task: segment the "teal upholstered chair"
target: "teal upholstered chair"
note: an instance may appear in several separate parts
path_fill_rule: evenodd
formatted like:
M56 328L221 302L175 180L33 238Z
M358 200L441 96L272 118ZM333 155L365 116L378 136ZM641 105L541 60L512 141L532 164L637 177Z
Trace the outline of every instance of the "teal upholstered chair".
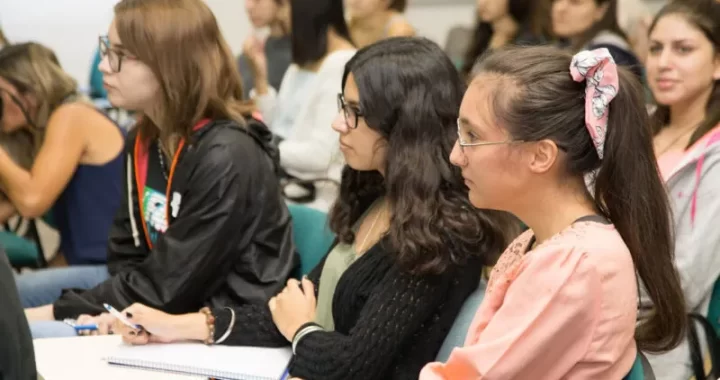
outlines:
M4 230L0 231L0 244L4 249L13 268L17 269L26 268L42 268L47 266L44 249L43 249L38 231L36 218L28 220L28 228L24 236L19 235L17 231L22 221L18 222L14 229L7 222ZM41 217L45 223L52 227L54 227L51 211Z
M479 286L465 301L441 347L436 357L436 361L443 362L447 361L453 349L464 345L465 339L471 323L485 295L486 285L485 281L482 281Z
M297 251L300 257L300 267L293 276L299 278L309 273L322 259L326 255L332 244L335 238L334 234L329 230L327 222L327 214L321 211L306 206L295 204L288 204L293 224L293 236Z

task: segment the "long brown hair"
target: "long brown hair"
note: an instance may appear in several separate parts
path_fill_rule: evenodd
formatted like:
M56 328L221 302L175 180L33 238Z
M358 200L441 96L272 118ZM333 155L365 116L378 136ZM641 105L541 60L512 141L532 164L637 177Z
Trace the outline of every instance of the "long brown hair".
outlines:
M202 0L122 0L115 7L115 22L119 36L124 47L141 61L150 67L160 84L161 90L159 102L159 126L147 117L142 118L138 123L142 136L148 138L160 137L167 147L171 147L171 137L190 138L193 126L203 118L233 120L242 126L246 125L244 117L253 111L253 105L243 100L242 83L230 49L221 33L214 15Z
M594 200L600 213L612 222L629 249L638 274L656 308L650 317L636 328L636 339L641 351L660 352L674 348L683 338L686 324L685 305L679 277L674 265L674 247L669 200L659 174L653 150L650 123L645 107L643 89L635 75L623 68L618 68L619 86L617 96L610 104L607 135L603 160L599 158L585 125L585 83L575 82L570 75L571 55L550 47L510 48L494 53L481 62L480 72L500 76L505 90L496 92L495 114L514 139L526 141L553 140L567 155L566 167L568 175L580 178L597 170L594 189ZM507 91L508 87L518 91Z
M20 44L9 45L0 50L0 76L13 85L20 94L31 94L37 103L35 111L31 113L24 109L31 127L28 131L33 135L32 142L31 157L35 155L41 146L45 128L52 113L70 96L76 93L77 83L70 75L63 70L54 52L50 49L38 43L29 42Z
M678 1L672 2L661 9L653 21L648 32L652 32L661 18L672 14L680 15L692 25L703 33L712 44L717 58L720 59L720 4L715 0L702 0L689 3ZM707 115L703 121L692 134L686 149L690 147L707 133L720 123L720 80L715 80L711 94L708 100L706 109ZM670 107L658 104L653 116L653 131L655 136L670 123Z
M0 30L0 47L9 43L1 27Z
M363 48L346 64L342 85L352 73L360 95L360 107L368 126L385 138L387 149L384 176L377 172L358 171L346 166L343 172L339 197L330 214L330 226L341 242L350 243L355 240L354 225L375 199L385 196L392 215L386 241L388 249L404 269L417 275L441 273L450 267L465 264L470 257L480 257L486 265L492 264L517 231L512 229L515 218L503 212L478 210L468 201L468 192L459 169L449 162L449 155L457 138L456 122L465 87L451 61L436 44L424 38L398 37L383 40Z

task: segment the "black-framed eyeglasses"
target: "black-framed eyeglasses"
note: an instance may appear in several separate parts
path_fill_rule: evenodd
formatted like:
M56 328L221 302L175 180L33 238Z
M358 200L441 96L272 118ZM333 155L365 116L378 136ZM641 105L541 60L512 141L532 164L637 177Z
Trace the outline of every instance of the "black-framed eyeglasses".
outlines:
M119 73L121 69L122 63L125 58L130 59L136 59L136 57L132 56L116 50L112 48L109 40L108 36L99 36L99 50L102 60L107 56L110 67L113 73Z
M343 111L343 116L349 128L353 129L357 128L358 124L358 118L364 116L362 112L356 107L347 104L342 93L338 93L338 112Z

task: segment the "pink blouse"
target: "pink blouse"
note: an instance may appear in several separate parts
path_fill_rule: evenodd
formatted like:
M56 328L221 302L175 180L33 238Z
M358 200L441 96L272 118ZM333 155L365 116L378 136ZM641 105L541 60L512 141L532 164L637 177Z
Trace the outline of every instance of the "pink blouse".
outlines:
M503 379L621 379L629 373L636 356L636 347L634 339L638 298L637 284L633 262L628 249L614 226L591 222L578 222L525 254L533 234L530 230L519 237L506 249L492 272L485 297L468 332L464 347L455 349L446 363L430 363L422 371L419 379Z

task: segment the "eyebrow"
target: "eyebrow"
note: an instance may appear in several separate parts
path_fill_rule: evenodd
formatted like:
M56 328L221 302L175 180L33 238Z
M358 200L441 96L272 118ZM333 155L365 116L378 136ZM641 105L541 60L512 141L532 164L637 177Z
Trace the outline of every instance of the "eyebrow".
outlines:
M466 118L465 117L461 117L460 116L459 121L462 126L465 126L477 131L478 130L478 126L470 121Z
M671 40L668 42L673 43L694 43L694 41L693 40L685 39L674 39L676 40ZM651 39L650 42L650 43L657 44L663 44L663 41L660 41L655 39Z
M359 101L349 99L345 99L345 103L349 105L358 106L359 106Z

